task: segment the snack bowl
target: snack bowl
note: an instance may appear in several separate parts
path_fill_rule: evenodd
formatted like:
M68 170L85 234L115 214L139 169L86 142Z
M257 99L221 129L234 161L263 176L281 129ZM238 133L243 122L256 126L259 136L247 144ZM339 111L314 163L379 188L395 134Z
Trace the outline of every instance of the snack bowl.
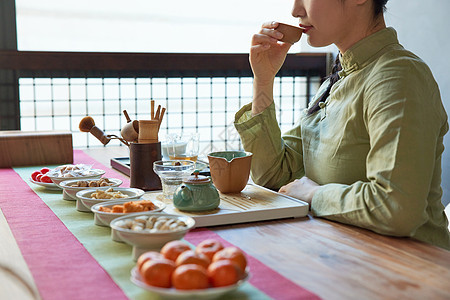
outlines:
M76 206L78 211L87 212L91 212L91 207L96 204L107 201L120 200L127 200L138 199L142 197L145 193L143 190L135 188L115 187L100 187L98 188L94 188L78 191L75 195L77 199L77 204ZM98 199L92 198L92 194L96 193L99 191L107 192L110 188L114 192L119 192L125 195L127 198L108 198Z
M62 181L76 179L82 179L82 180L99 178L105 174L105 171L100 169L91 169L90 165L79 164L77 165L65 165L59 166L54 169L50 170L46 175L58 186ZM69 171L64 171L69 168L72 169Z
M128 200L116 200L103 202L96 204L91 207L91 211L95 214L94 221L95 225L104 226L109 227L112 220L116 219L116 218L132 214L141 213L143 212L129 212L117 213L101 211L101 208L105 207L106 208L111 208L116 205L122 205L131 201L136 202L140 201L139 199L135 199L131 200L127 199ZM161 212L166 206L166 204L160 201L156 200L145 200L147 201L151 201L155 206L155 208L148 212Z
M159 212L145 212L119 217L110 222L110 226L112 229L112 234L116 234L123 242L133 246L132 255L133 260L137 260L140 255L145 252L151 250L159 251L167 242L183 238L186 233L195 226L195 221L192 217L171 214L167 214ZM140 222L141 226L137 226Z
M139 273L137 267L133 267L131 271L131 275L130 280L136 285L146 290L154 293L158 295L163 298L178 299L195 299L197 300L216 299L224 295L232 292L236 290L246 282L250 279L250 273L247 268L244 277L235 284L227 286L221 287L212 287L204 289L188 290L181 290L173 288L164 288L152 286L147 284Z
M40 186L45 188L49 190L60 191L61 191L61 188L59 186L52 182L50 183L42 182L34 180L31 178L29 178L30 182L32 182L32 183Z
M79 183L77 182L86 181L96 181L97 179L98 178L88 179L89 180L83 179L78 178L76 179L72 179L63 181L59 183L59 187L63 188L63 198L64 200L75 201L77 200L76 193L83 190L97 188L91 186L85 187L71 186L73 185ZM122 183L123 182L119 179L102 177L97 180L106 179L109 180L111 184L111 185L104 187L117 187L121 185Z

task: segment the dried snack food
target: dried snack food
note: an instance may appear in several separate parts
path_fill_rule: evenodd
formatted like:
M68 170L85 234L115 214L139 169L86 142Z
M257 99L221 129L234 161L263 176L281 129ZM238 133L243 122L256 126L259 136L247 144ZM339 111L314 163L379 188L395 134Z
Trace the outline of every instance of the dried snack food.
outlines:
M128 198L129 196L119 191L114 191L114 189L112 188L110 188L106 190L98 190L90 195L90 198L95 199L115 199Z
M103 206L99 208L99 211L111 213L128 213L139 212L150 211L155 210L156 206L152 201L148 200L141 200L137 201L130 201L120 205L115 205L111 208Z
M107 178L101 178L98 180L80 180L69 185L71 187L97 187L110 186L115 184L116 183L112 182Z
M92 167L91 165L81 164L77 164L75 165L63 165L49 171L47 175L51 177L61 177L66 178L77 177L81 177L91 175Z
M163 216L147 216L138 216L133 219L121 220L116 223L117 226L126 229L139 232L150 232L150 233L166 231L172 231L179 230L187 228L187 224L183 221L176 218L167 217Z

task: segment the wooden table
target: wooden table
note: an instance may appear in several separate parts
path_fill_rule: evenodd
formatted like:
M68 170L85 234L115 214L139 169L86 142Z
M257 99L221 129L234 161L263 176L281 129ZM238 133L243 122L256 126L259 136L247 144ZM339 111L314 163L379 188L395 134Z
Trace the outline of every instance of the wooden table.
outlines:
M285 277L325 299L450 299L450 252L440 248L407 238L397 238L380 235L370 231L308 216L304 218L288 219L213 227L209 228ZM84 151L109 167L111 157L128 156L126 147L107 147ZM5 222L0 223L0 230L5 230ZM4 284L0 281L0 291Z

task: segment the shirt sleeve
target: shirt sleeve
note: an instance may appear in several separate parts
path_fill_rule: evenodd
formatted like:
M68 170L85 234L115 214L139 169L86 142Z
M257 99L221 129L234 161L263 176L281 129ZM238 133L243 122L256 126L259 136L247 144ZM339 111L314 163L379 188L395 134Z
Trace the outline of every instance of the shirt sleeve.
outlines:
M251 116L251 103L244 106L236 113L234 125L240 136L245 150L253 153L251 168L251 176L253 181L258 184L273 189L277 189L295 179L304 176L302 149L302 142L300 130L300 126L297 125L286 133L282 135L276 119L276 113L273 101L271 105L258 115Z
M418 227L428 221L427 202L432 181L441 174L434 168L440 168L442 137L448 129L446 118L436 83L428 69L418 62L408 61L386 66L379 70L386 70L369 79L364 93L364 122L370 137L370 149L366 161L367 182L359 181L351 185L339 184L327 184L318 189L312 200L311 209L315 215L369 229L379 233L398 236L413 236Z

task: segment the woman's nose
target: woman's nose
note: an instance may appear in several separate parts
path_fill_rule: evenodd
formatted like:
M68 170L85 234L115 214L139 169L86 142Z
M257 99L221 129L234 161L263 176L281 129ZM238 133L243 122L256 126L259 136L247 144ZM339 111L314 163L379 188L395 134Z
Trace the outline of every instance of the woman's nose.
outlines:
M292 9L291 13L293 17L298 18L304 17L306 14L306 12L304 8L303 1L304 0L294 0L293 8Z

